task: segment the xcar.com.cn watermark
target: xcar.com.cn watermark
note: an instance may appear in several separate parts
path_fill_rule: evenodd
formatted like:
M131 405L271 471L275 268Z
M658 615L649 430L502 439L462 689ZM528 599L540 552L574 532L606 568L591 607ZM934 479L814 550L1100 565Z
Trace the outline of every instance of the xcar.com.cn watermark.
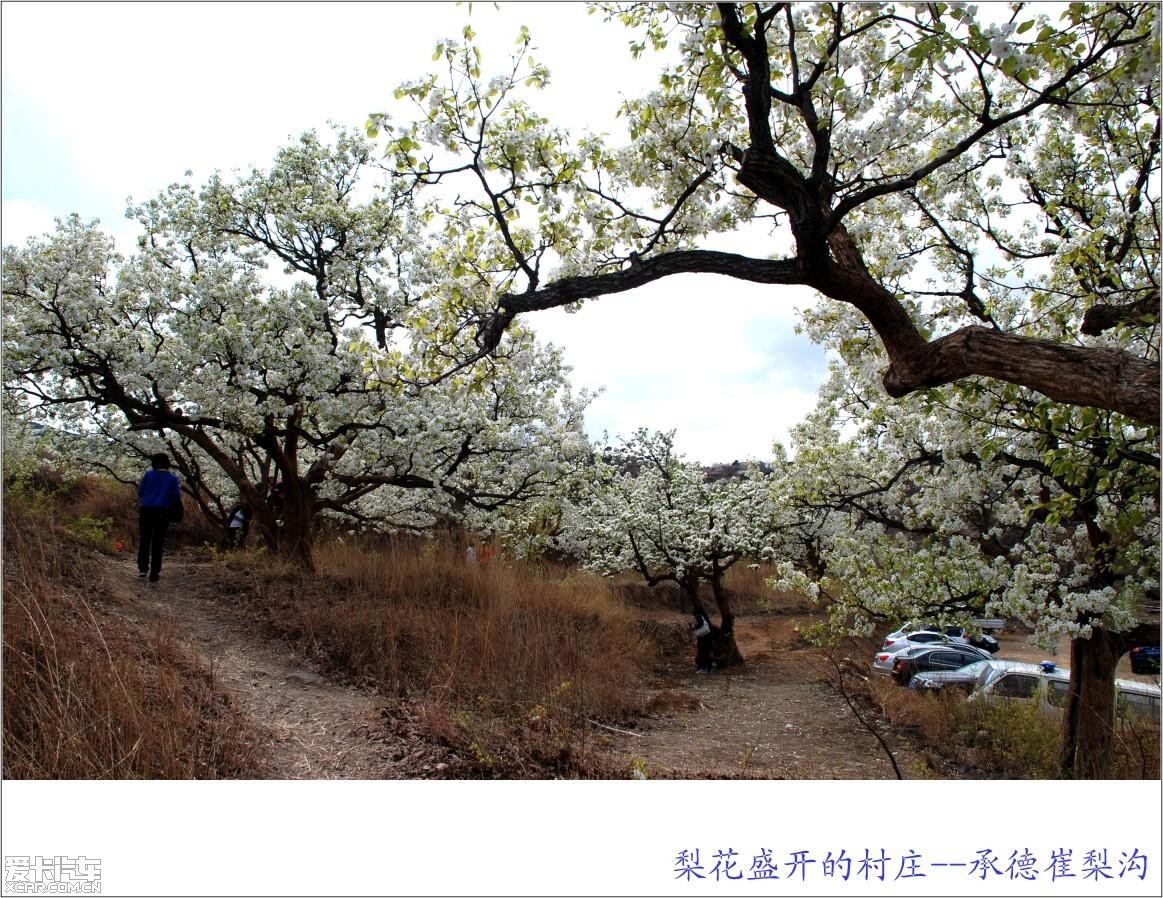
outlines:
M92 895L101 893L101 861L83 856L78 857L62 856L4 856L3 895L67 895L71 894Z

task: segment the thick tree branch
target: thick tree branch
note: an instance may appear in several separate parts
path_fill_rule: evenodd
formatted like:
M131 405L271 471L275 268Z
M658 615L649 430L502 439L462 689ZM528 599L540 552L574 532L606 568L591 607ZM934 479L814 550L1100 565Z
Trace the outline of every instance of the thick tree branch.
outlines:
M1081 331L1084 335L1096 336L1119 325L1143 326L1158 322L1160 310L1160 292L1156 290L1148 296L1136 302L1124 305L1097 304L1088 309L1084 316Z
M729 253L693 250L661 254L618 271L564 279L532 292L502 295L499 309L486 319L477 338L481 349L474 359L484 356L499 345L505 329L518 314L563 306L577 301L630 290L671 275L683 273L714 273L759 283L812 285L833 298L853 304L871 320L890 357L890 365L884 376L884 388L894 398L975 375L993 377L1028 387L1060 402L1110 409L1145 424L1159 423L1159 364L1115 350L1059 343L1009 334L982 327L967 327L928 343L919 334L898 301L882 289L859 289L875 286L861 270L834 267L827 278L816 280L796 260L762 260ZM843 241L832 240L834 252L841 252Z
M794 260L776 260L758 259L732 253L702 250L666 252L617 271L593 276L581 276L559 280L531 293L503 295L500 306L513 314L557 307L581 300L627 291L671 275L686 273L722 274L738 279L767 284L790 284L805 283Z
M1144 424L1158 425L1160 416L1159 388L1160 364L1113 350L1064 344L999 332L973 325L923 345L919 352L895 353L887 339L886 343L892 363L882 379L889 395L899 398L919 389L943 385L971 375L997 377L1034 389L1051 399L1065 403L1111 409Z
M602 274L561 279L533 292L502 295L498 309L484 320L477 338L481 350L464 364L471 364L499 346L505 330L517 314L559 307L583 300L631 290L671 275L685 273L714 273L759 283L780 284L795 284L804 282L798 271L797 263L790 260L762 260L731 253L699 250L666 253L638 261L626 268Z

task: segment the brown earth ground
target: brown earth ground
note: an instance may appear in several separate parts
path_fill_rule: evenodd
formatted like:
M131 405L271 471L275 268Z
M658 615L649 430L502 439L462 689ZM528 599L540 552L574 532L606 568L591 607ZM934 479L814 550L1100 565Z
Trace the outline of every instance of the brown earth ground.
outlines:
M736 639L746 665L703 675L693 673L693 645L670 657L649 682L645 705L649 713L636 727L637 736L624 736L620 747L629 770L638 767L647 777L684 778L895 779L891 761L873 733L860 722L837 687L837 672L818 650L803 643L795 625L812 621L810 615L739 615L735 627ZM932 771L942 763L894 736L887 724L863 707L860 713L888 741L905 776L913 769ZM687 616L674 614L673 625L685 627ZM845 676L850 677L850 664L844 663ZM942 775L964 775L951 770Z
M808 613L739 615L735 634L746 665L701 676L693 672L693 646L686 630L688 616L675 612L639 609L646 629L663 634L666 652L638 695L645 713L631 725L615 727L593 721L597 741L619 770L652 778L893 779L897 773L870 726L889 744L904 777L972 778L982 773L953 767L931 751L915 745L865 706L856 707L869 725L862 724L838 687L837 668L800 638L795 626L813 620ZM154 589L139 580L129 559L109 562L105 586L121 598L131 617L169 629L206 665L255 725L267 774L272 779L411 779L444 777L453 760L447 749L428 741L406 712L369 689L320 674L293 647L279 640L218 596L213 584L200 578L197 562L178 553L166 560L161 583ZM1050 657L1065 665L1070 657L1066 643L1051 657L1014 635L1003 636L1001 657L1038 661ZM847 678L869 675L871 655L852 647L846 664L838 652ZM1126 657L1120 663L1120 676L1129 674Z
M639 736L624 736L622 750L630 768L641 766L645 775L682 778L893 779L897 775L887 752L870 729L875 729L890 749L904 778L981 778L989 773L955 765L893 727L864 704L856 701L856 709L867 725L859 719L840 691L840 673L822 652L802 641L795 626L818 621L819 615L802 613L742 616L736 620L736 637L746 665L701 676L693 672L693 645L670 658L651 683L646 705L653 712L636 727ZM1062 667L1069 667L1069 640L1063 640L1054 653L1031 646L1025 633L1011 632L1001 634L998 658L1036 662L1052 660ZM834 654L849 688L854 677L875 677L870 668L876 642L862 641ZM1158 684L1158 677L1132 675L1126 655L1118 666L1118 676ZM673 614L671 626L686 626L687 615Z

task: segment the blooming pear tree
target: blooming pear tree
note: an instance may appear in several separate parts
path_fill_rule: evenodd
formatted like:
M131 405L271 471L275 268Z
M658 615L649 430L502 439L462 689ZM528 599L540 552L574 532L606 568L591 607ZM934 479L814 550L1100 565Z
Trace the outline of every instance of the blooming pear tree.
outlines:
M627 4L598 7L636 31L635 52L664 48L672 55L654 91L620 106L631 133L625 145L599 135L574 138L534 111L524 95L549 77L544 65L530 61L527 32L511 69L488 79L471 31L436 48L443 71L400 86L396 97L415 102L416 121L398 126L386 115L373 115L370 128L387 139L387 164L424 190L437 185L456 194L442 245L450 267L462 273L474 299L459 320L476 331L484 352L519 314L629 290L675 273L703 272L774 285L802 284L860 314L885 350L881 384L894 397L976 375L1030 388L1059 402L1114 411L1143 424L1159 420L1158 314L1159 172L1159 10L1154 4L973 5L942 3ZM771 229L771 256L755 257L698 247L710 235Z
M589 567L611 574L634 569L651 586L670 581L681 587L694 611L706 614L700 595L700 584L709 583L720 617L720 625L714 629L716 655L723 665L742 661L733 637L734 617L723 581L725 573L742 558L758 558L781 520L765 475L755 466L745 476L709 481L702 467L685 461L674 449L674 433L650 433L640 430L600 461L591 477L592 490L566 514L565 537Z
M308 565L316 517L329 512L381 525L435 519L469 506L492 509L547 491L571 464L570 448L582 446L581 417L587 397L571 395L559 353L538 347L528 333L514 332L495 357L435 384L418 382L416 372L428 369L425 338L440 311L424 278L427 256L420 251L418 223L408 197L387 185L361 196L360 179L369 173L369 147L359 138L341 135L333 148L310 135L280 153L271 169L232 181L217 176L202 190L179 184L133 211L145 228L138 253L122 259L99 229L72 217L47 239L4 250L5 389L33 416L79 434L101 428L108 439L140 451L164 441L177 456L188 486L212 512L223 507L224 483L254 510L258 530L271 545ZM401 501L400 492L420 490L439 496L420 503Z
M1159 466L1157 428L1137 426L1115 413L1058 405L1011 386L976 380L887 403L877 388L877 346L851 315L846 337L829 343L837 352L817 410L794 432L795 458L775 474L780 496L805 520L817 519L816 567L785 562L781 583L827 596L832 632L866 634L885 620L930 619L965 624L974 616L1000 617L1029 626L1036 642L1050 648L1067 636L1071 641L1071 682L1063 728L1062 771L1067 776L1101 776L1108 769L1114 714L1114 666L1132 644L1158 639L1159 555ZM835 320L808 324L817 337L835 334Z
M589 460L590 448L583 431L583 418L590 394L573 394L559 349L539 346L527 331L514 335L503 357L478 361L470 376L456 375L421 387L409 386L393 404L393 425L368 432L359 452L347 455L336 464L330 488L320 494L320 508L376 521L402 522L401 501L409 510L414 529L427 529L446 519L478 529L501 530L515 507L551 500L565 490Z

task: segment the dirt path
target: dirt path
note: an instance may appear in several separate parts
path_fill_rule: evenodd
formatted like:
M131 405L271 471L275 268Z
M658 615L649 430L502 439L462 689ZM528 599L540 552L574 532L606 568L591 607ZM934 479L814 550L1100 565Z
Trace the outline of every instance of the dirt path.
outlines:
M264 635L257 626L234 614L213 599L210 586L200 581L196 564L178 555L166 558L160 583L154 588L137 579L135 565L127 559L111 563L109 587L133 594L132 616L173 629L174 636L208 667L265 738L260 748L272 779L381 779L423 776L425 771L415 769L414 745L406 739L394 737L385 725L383 704L373 694L330 682L308 667L295 650Z
M622 736L620 749L628 767L641 766L647 776L690 778L719 777L809 779L892 779L897 775L875 736L858 721L840 694L827 683L828 675L817 652L802 647L790 617L760 617L736 620L736 639L747 662L744 668L699 675L693 672L693 650L674 658L654 680L648 705L652 713L635 728L638 736ZM898 764L908 777L932 762L916 753L907 742L889 736Z

